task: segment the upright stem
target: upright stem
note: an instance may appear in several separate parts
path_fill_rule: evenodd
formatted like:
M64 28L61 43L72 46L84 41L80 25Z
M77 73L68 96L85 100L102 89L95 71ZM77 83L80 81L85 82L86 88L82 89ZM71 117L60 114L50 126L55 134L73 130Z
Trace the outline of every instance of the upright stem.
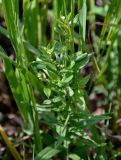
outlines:
M58 9L59 11L58 5L58 1L56 0L54 0L53 4L54 2L54 11L53 15L52 19L53 17L52 22L52 32L51 33L52 41L54 41L55 35L55 31L54 30L56 26L56 19L59 15Z
M38 114L36 110L36 103L34 95L33 90L31 83L31 80L29 80L29 84L30 90L29 88L30 95L30 99L32 100L30 100L32 103L32 108L33 106L32 110L32 114L33 118L32 116L34 128L34 135L35 147L36 153L39 153L41 151L42 147L42 143L39 130L39 123ZM28 79L30 78L29 76Z
M71 52L73 56L74 52L74 26L73 22L74 16L74 4L75 6L74 0L71 0Z
M65 0L63 1L64 7L64 13L67 21L67 12L66 5L66 1Z
M41 44L46 44L47 42L46 34L47 20L46 22L47 16L47 0L43 0L42 2L42 6L40 11L39 14L39 19L38 17L39 21L38 27L39 31L39 47L40 45Z
M81 48L82 44L82 40L83 39L79 38L79 42L78 51L80 51L82 47ZM81 8L81 3L83 3L79 0L78 1L78 12L79 12ZM81 25L79 25L79 35L81 35Z

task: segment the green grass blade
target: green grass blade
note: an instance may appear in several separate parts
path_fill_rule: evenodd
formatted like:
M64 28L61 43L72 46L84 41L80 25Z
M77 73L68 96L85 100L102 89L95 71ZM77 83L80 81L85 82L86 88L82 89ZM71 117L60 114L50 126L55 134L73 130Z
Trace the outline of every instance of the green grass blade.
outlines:
M27 121L26 117L28 117L27 114L29 114L25 111L27 111L26 108L26 103L27 102L23 103L23 97L21 92L22 88L20 86L17 78L15 74L15 72L11 63L9 59L6 55L4 49L3 51L2 47L0 47L0 52L2 55L3 60L4 58L5 73L9 83L11 89L16 102L20 112L21 112L22 115Z
M83 50L84 46L85 39L86 33L86 19L87 11L86 0L81 0L83 1L79 1L78 6L79 4L79 27L80 39L79 40L80 44L79 49Z
M7 27L11 41L16 52L18 50L17 47L18 47L17 44L17 40L16 36L17 38L19 33L18 30L18 8L17 10L18 6L18 0L13 0L5 1L7 0L2 0L2 5L4 13L4 15Z
M37 46L37 38L38 32L37 34L38 20L38 2L39 4L38 0L34 0L32 1L28 0L24 0L23 3L23 15L24 27L24 31L25 39L27 39L33 46Z

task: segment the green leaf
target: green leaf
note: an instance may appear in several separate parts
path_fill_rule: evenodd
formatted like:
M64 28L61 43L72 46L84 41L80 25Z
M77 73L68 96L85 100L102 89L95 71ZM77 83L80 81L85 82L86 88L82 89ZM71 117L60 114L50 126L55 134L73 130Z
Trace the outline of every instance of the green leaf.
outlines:
M76 55L77 55L76 58L75 70L79 71L81 69L89 62L89 59L90 55L86 53L84 54L78 54L81 52L77 52Z
M78 14L74 17L73 22L75 25L79 25L79 14ZM71 24L71 23L70 22L70 24Z
M88 81L89 81L90 77L90 75L87 75L87 76L81 79L78 83L81 88L84 88Z
M70 97L72 97L74 94L74 92L71 87L67 87L67 92Z
M86 105L84 97L79 97L78 100L77 106L79 109L84 111L85 109L86 111Z
M49 112L50 112L53 105L51 104L44 104L40 105L38 104L36 105L38 113Z
M46 69L46 66L44 62L42 61L36 65L36 67L39 71L40 70Z
M24 47L29 51L34 54L39 54L42 53L28 42L29 41L23 40Z
M62 79L62 83L64 83L64 84L68 83L73 79L73 75L67 75L69 74L65 75L66 76Z
M39 79L38 80L37 76L32 73L33 72L27 71L28 76L30 79L33 87L37 89L40 93L41 95L45 97L45 95L43 91L44 86L43 85Z
M70 159L75 160L81 160L79 156L76 154L70 154L69 157Z
M7 0L2 0L2 4L4 15L5 20L7 27L8 32L10 37L10 39L15 50L16 52L18 49L18 39L21 37L18 37L20 32L19 33L18 22L19 18L18 17L18 5L19 1L17 0L13 0L5 1ZM17 37L19 38L16 38Z
M45 86L44 91L45 95L49 98L51 94L51 89L46 87Z
M53 82L53 80L57 80L58 78L58 74L50 70L48 70L48 76Z
M35 160L49 160L58 153L59 153L59 150L50 146L48 147L47 147L40 152L36 157Z
M60 97L54 97L52 100L53 103L56 103L61 101L63 99Z
M0 27L0 33L1 33L9 39L9 35L7 30L1 26Z
M57 70L56 65L55 67L54 63L45 62L46 65L48 70L50 70L54 72L58 71Z
M21 86L19 84L19 80L15 73L15 72L9 58L7 56L5 52L1 46L0 49L0 54L4 60L5 72L7 78L11 89L16 102L20 112L21 112L22 116L26 119L28 118L28 114L30 113L26 112L29 110L27 110L28 108L28 104L23 97L24 97L23 93L21 92L22 90Z
M53 112L43 112L41 115L47 125L49 125L53 130L55 127L58 123L58 122L57 118Z
M44 100L43 104L47 104L47 105L51 104L51 100L47 99L45 100Z
M81 51L79 51L75 53L76 57L75 61L76 59L76 62L78 62L88 56L88 54L87 53L83 53L83 55Z
M24 34L27 39L33 46L37 46L37 37L38 39L37 34L39 37L37 25L38 19L37 20L38 12L38 8L37 1L24 0L23 3L23 13L24 29Z
M74 117L70 118L72 119L72 122L74 126L77 130L79 129L83 129L89 127L90 127L103 120L107 120L111 118L109 115L110 114L105 114L98 116L93 116L87 113L78 113L80 114L75 114ZM76 122L77 118L81 118L80 119L77 123L77 120Z

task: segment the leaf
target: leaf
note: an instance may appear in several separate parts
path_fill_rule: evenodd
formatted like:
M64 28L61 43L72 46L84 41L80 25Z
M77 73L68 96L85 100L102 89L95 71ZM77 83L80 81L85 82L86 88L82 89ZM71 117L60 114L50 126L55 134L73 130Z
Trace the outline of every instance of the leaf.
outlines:
M1 33L9 39L9 35L8 32L4 27L0 26L0 33Z
M50 146L48 147L47 147L40 152L35 158L35 160L49 160L58 153L59 153L59 150Z
M50 103L51 105L51 100L47 99L48 100L44 100L43 104L49 105Z
M75 53L76 57L75 61L76 59L76 63L77 62L83 59L89 55L87 53L83 53L83 55L81 51L79 51Z
M38 70L42 70L47 68L46 67L45 63L42 62L38 64L37 63L36 67Z
M39 54L42 53L28 42L29 41L23 40L24 47L29 51L34 54Z
M53 103L56 103L61 101L63 99L60 97L54 97L52 100Z
M68 74L62 79L62 83L67 84L65 83L69 83L73 78L73 75L68 75Z
M58 74L57 73L50 70L46 71L48 72L48 77L52 80L57 80L58 78Z
M27 111L27 107L28 105L26 101L24 101L25 99L24 100L23 95L21 91L22 90L21 86L20 86L17 78L18 78L15 74L14 70L9 58L7 56L5 52L1 46L0 49L0 54L4 59L5 73L7 78L9 82L10 87L12 91L14 97L20 112L21 112L22 116L26 119L27 118L27 114L29 114L25 111Z
M49 98L51 94L51 89L46 87L45 86L44 91L45 95Z
M45 61L48 59L44 60L38 58L37 61L34 61L30 64L33 65L35 68L40 69L47 69L48 73L49 71L54 73L57 74L57 70L56 66L52 63Z
M104 7L102 7L94 6L93 13L97 15L99 15L103 17L107 16L106 15L106 12Z
M56 65L55 67L54 63L45 62L46 65L48 70L50 70L54 72L58 71L57 70Z
M79 14L78 14L74 17L73 21L74 25L79 25ZM70 23L71 25L71 22Z
M58 123L58 121L56 117L53 112L43 112L41 115L47 125L49 125L52 129L55 128L55 127Z
M79 156L76 154L70 154L69 157L70 159L75 160L81 160Z
M72 122L77 130L79 129L83 129L89 127L90 127L103 120L107 120L111 118L109 115L110 114L105 114L98 116L93 116L89 114L85 113L78 113L80 114L75 114L74 117L70 118L72 119ZM80 119L77 123L77 120L76 122L77 118L81 118Z
M74 94L74 92L71 87L67 87L67 91L69 96L72 97Z
M90 77L90 75L87 75L87 76L81 79L78 83L81 88L84 88L88 81L89 81Z
M43 90L44 87L40 80L31 72L29 71L25 72L27 73L31 81L33 87L37 89L40 93L41 95L45 97Z
M77 106L79 109L84 111L86 109L86 105L84 97L79 97L78 101Z
M24 33L26 38L27 36L27 40L34 46L38 45L37 44L37 38L39 37L37 25L38 20L37 19L38 13L39 9L38 11L38 6L36 2L37 1L24 0L23 3L23 15L24 29Z
M78 71L84 67L89 61L90 54L89 56L86 52L85 54L78 54L80 55L77 54L75 68L75 70Z
M5 20L6 24L10 39L14 49L15 49L16 52L18 49L18 41L20 40L17 40L21 37L18 37L20 32L19 33L18 22L19 20L18 15L19 12L18 11L19 6L18 8L19 1L17 0L13 0L5 1L7 0L2 0L2 4L4 15ZM16 38L17 37L19 38Z
M49 112L50 112L53 105L51 104L44 104L40 105L38 104L36 105L38 113Z

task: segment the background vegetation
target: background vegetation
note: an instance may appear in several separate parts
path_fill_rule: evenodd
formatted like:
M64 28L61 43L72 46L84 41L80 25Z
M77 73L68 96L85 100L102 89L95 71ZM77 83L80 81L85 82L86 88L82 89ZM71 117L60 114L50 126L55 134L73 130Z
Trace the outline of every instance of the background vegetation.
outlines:
M1 142L2 151L1 152L1 158L5 160L9 159L24 160L28 159L39 160L84 160L109 160L121 159L121 151L120 140L121 142L120 130L121 122L120 117L121 111L120 107L121 85L121 43L120 45L121 35L120 31L121 25L121 0L86 0L22 0L2 0L0 3L1 14L0 12L0 54L1 60L0 65L1 69L0 76L1 117L0 119L2 126L0 126ZM7 120L11 120L14 125L18 125L13 129L13 134L6 136L5 129ZM11 122L7 125L12 128Z

